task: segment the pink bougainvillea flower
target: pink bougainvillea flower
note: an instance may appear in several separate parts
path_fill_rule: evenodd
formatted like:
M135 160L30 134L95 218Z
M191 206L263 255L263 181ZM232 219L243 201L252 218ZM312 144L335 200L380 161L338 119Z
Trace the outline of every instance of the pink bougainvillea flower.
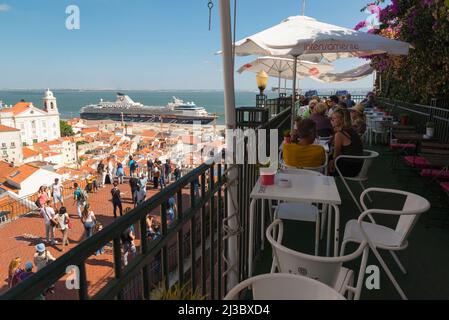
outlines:
M367 21L365 20L360 22L354 27L354 31L355 29L356 31L366 27L367 23Z

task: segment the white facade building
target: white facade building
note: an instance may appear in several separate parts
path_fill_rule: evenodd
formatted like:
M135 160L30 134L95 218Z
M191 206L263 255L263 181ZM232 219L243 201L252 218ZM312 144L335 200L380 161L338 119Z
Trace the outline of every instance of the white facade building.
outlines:
M21 137L20 130L0 124L0 160L6 161L10 163L19 164L23 164L23 157Z
M47 89L44 94L43 101L44 108L40 109L34 106L33 103L22 101L10 108L6 108L0 109L0 124L15 128L20 130L22 142L27 145L31 145L38 142L54 140L60 138L60 118L56 99L51 91Z

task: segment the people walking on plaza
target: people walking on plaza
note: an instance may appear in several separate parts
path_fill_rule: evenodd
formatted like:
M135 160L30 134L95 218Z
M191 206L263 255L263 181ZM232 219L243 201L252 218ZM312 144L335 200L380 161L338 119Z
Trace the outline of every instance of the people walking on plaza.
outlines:
M20 257L16 257L10 262L8 270L8 287L11 288L18 284L21 280L21 275L23 274L24 270L20 267L21 263L21 261Z
M55 213L54 209L51 206L51 200L47 200L47 201L41 209L40 212L41 216L44 218L46 241L52 243L50 244L55 245L57 242L54 237L54 230L57 225L58 225L58 221L56 220Z
M139 185L137 186L136 195L136 202L135 206L137 206L145 201L146 197L146 190Z
M87 238L91 237L93 233L93 229L95 226L96 222L96 218L94 212L91 210L89 205L86 205L83 211L81 220L83 223L85 229L86 237Z
M137 188L139 184L139 179L138 179L136 174L134 173L133 173L129 181L129 183L131 190L132 201L134 205L135 207L136 205L136 198Z
M34 263L37 269L37 271L39 271L46 266L51 262L56 260L49 251L48 251L43 243L39 243L41 244L36 245L36 252L34 256Z
M165 178L165 165L160 164L162 165L159 166L160 173L159 182L161 190L165 187L166 187Z
M38 208L42 208L44 204L45 204L48 199L48 195L46 191L46 187L45 186L41 186L38 191L37 195L37 199L36 204L38 207Z
M118 182L119 184L123 184L124 170L123 165L120 163L118 163L117 166L116 175L118 178Z
M58 178L57 177L51 187L51 191L53 200L54 206L56 209L56 205L59 201L61 207L64 206L63 191L63 187Z
M178 181L181 177L181 171L179 167L180 166L176 166L175 170L174 171L174 175L175 181Z
M87 194L79 187L78 183L74 183L74 189L75 187L74 196L74 205L76 205L78 215L81 219L82 215L82 210L87 202Z
M139 180L139 184L143 190L144 189L146 191L147 184L148 182L148 178L142 173L140 178Z
M34 255L34 263L38 272L52 262L56 260L50 252L51 251L48 251L43 243L39 243L41 244L36 245L36 251ZM46 289L45 291L42 295L44 296L49 293L53 294L55 286L53 285Z
M130 253L135 255L136 251L136 247L134 243L135 236L131 228L127 228L121 235L122 248L123 252L123 265L127 267L128 261L128 257Z
M62 235L62 252L64 252L65 248L65 246L69 246L68 235L70 227L70 218L67 212L67 211L66 207L61 207L58 212L56 216L59 226L59 230L61 231Z
M153 175L153 179L154 189L158 189L158 185L160 176L160 172L158 167L159 166L155 165Z
M171 173L171 168L170 161L171 160L167 159L165 165L164 163L164 167L165 179L166 183L170 183Z
M97 221L96 225L95 226L95 233L99 232L103 229L103 225L99 222ZM100 248L96 251L95 255L97 256L103 254L105 250L104 251L104 246Z
M24 272L22 272L20 276L20 280L23 281L25 280L34 274L33 270L33 266L34 267L32 262L28 261L25 265Z
M101 160L98 165L97 168L97 172L100 180L99 187L103 187L102 188L105 186L107 171L104 164L103 165L103 161Z
M121 193L118 187L118 182L116 181L114 181L113 186L114 186L111 190L112 199L113 207L114 218L117 218L117 214L116 213L118 207L120 215L121 217L123 214L123 210L121 198Z
M133 158L133 156L129 156L129 161L128 165L130 170L130 176L132 177L135 172L136 172L138 168L138 164L137 163Z
M152 157L148 157L147 164L148 175L148 179L152 180L153 176L153 172L154 164L152 159L150 158Z

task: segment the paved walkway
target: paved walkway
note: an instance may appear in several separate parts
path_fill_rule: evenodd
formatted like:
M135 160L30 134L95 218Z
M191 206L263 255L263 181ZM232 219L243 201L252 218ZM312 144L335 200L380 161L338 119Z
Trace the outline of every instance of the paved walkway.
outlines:
M42 242L45 237L45 230L43 220L39 213L33 213L10 223L0 226L0 239L2 239L2 245L0 249L0 294L8 290L8 270L9 262L16 257L22 258L22 268L27 261L33 261L33 257L35 252L35 245ZM104 254L97 256L93 256L86 261L87 278L89 282L89 294L93 294L105 286L108 280L114 275L112 250L112 246L106 246ZM89 202L98 220L105 226L109 224L114 220L110 191L112 185L107 185L93 194L89 194ZM83 225L78 217L72 198L65 198L65 205L72 220L73 225L73 229L69 231L69 249L73 248L85 238ZM47 296L47 300L56 299L77 299L77 291L74 290L70 291L65 288L65 278L63 278L56 284L56 294ZM62 239L60 230L55 230L55 237L60 243L52 246L48 244L47 248L56 259L63 254L61 245ZM130 186L126 183L119 187L122 193L122 197L124 209L133 207L130 195L131 195ZM146 192L149 198L159 191L152 188ZM158 215L157 209L154 213Z

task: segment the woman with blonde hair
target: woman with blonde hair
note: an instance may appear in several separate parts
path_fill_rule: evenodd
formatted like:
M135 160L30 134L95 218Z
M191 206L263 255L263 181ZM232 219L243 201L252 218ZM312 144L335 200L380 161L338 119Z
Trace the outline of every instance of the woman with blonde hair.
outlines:
M359 135L353 130L351 120L348 109L337 109L333 112L331 121L334 128L335 133L333 141L333 158L329 163L329 172L335 173L335 161L340 155L363 156L363 145ZM359 159L340 159L338 162L338 167L344 177L354 177L360 172L363 162Z
M18 283L19 283L21 279L21 275L24 271L24 270L20 268L21 262L21 261L20 257L16 257L10 262L8 270L8 275L9 279L8 284L9 288L15 287L14 286Z

